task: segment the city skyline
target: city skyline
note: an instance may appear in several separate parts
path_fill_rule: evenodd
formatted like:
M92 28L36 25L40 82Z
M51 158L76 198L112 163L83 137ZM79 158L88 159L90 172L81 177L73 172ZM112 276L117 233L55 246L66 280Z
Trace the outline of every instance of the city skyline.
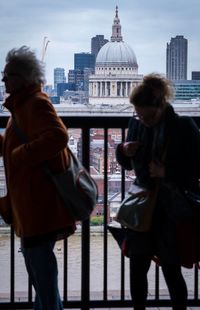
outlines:
M53 84L53 70L57 67L64 67L66 74L69 69L74 69L74 53L90 52L91 46L91 38L99 34L104 35L104 38L110 40L113 20L115 12L115 6L118 5L120 21L122 26L122 32L123 40L132 47L136 55L139 67L138 73L143 74L154 72L166 73L166 45L170 38L179 35L183 35L188 41L188 79L191 79L191 71L200 71L199 52L200 46L199 35L200 23L199 16L200 4L199 0L193 0L187 2L180 0L171 0L162 3L157 0L148 1L148 0L141 1L137 0L131 2L127 0L109 1L94 2L89 0L83 2L79 0L73 2L64 0L60 0L56 2L52 0L42 0L37 3L32 0L27 1L23 0L9 0L0 3L0 11L1 39L1 48L0 69L3 70L5 62L5 57L8 51L12 48L27 45L36 51L38 57L41 58L42 52L42 46L44 37L48 38L49 42L45 57L47 83Z

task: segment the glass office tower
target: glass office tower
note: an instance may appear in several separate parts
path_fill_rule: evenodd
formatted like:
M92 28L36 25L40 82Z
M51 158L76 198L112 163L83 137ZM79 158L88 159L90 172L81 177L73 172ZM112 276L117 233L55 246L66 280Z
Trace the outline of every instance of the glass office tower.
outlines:
M179 35L174 38L171 38L170 43L167 43L166 56L166 74L168 79L173 80L187 80L187 68L188 48L188 41L181 35Z

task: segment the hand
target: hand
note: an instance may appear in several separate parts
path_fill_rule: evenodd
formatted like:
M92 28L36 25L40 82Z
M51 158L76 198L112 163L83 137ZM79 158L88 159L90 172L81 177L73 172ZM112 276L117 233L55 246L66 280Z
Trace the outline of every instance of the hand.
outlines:
M123 143L123 152L125 156L131 157L135 155L137 150L138 150L139 144L139 142L138 141L135 141L131 142L127 142Z
M158 178L164 178L165 176L165 167L162 163L154 161L152 161L149 166L149 172L151 177Z

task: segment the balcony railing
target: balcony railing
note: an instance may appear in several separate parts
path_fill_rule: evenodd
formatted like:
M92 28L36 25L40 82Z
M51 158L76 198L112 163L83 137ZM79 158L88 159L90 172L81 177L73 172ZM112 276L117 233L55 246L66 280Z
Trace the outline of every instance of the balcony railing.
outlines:
M118 270L113 271L119 274L119 289L117 294L112 294L109 289L108 280L109 268L108 264L109 258L109 249L107 225L108 201L108 145L108 135L109 129L116 128L121 129L121 136L123 141L125 138L125 131L128 125L129 117L117 115L113 117L91 116L86 117L82 116L61 116L67 128L77 128L81 129L81 140L82 160L85 167L89 169L90 163L90 130L94 128L103 129L104 141L104 161L103 177L104 181L103 185L104 223L102 229L102 278L102 291L100 295L96 294L92 295L91 278L91 267L90 263L91 249L91 228L89 220L83 222L81 226L80 247L81 262L80 279L78 279L80 286L80 298L74 297L69 292L69 240L63 241L62 266L62 270L58 270L62 275L63 281L61 294L63 299L64 307L69 308L87 309L94 308L114 308L131 307L132 305L129 293L125 283L128 276L126 259L119 253L119 261ZM27 290L26 297L19 300L18 293L16 289L16 238L11 227L10 234L9 260L7 261L10 278L10 288L8 296L3 298L0 291L0 309L25 309L32 308L34 293L30 281L27 281ZM161 292L160 283L161 276L160 267L156 266L153 275L153 283L154 289L148 299L147 307L170 307L170 301L168 293L164 296ZM200 307L199 286L199 274L198 270L195 266L190 272L191 281L193 282L190 289L188 302L188 306ZM123 198L125 191L125 172L122 170L121 179L121 198ZM5 128L8 118L7 116L0 116L0 128ZM198 117L194 119L200 124L200 120ZM98 276L92 281L99 281Z

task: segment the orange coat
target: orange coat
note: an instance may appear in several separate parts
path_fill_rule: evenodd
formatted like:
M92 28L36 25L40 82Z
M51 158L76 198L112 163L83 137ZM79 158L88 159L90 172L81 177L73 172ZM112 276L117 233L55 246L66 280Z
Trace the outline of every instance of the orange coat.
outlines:
M54 232L71 228L74 230L75 226L74 222L64 205L51 181L42 168L44 161L47 161L49 166L52 171L61 171L68 166L68 155L65 148L68 141L68 136L66 128L56 113L47 95L41 92L41 88L37 86L31 86L16 95L12 95L8 97L5 103L5 107L14 115L18 126L27 137L28 143L22 144L15 132L12 126L12 117L9 119L5 133L1 140L1 150L3 155L8 193L6 198L0 198L0 211L6 199L7 209L10 205L12 216L12 223L18 237L32 237L51 234Z

